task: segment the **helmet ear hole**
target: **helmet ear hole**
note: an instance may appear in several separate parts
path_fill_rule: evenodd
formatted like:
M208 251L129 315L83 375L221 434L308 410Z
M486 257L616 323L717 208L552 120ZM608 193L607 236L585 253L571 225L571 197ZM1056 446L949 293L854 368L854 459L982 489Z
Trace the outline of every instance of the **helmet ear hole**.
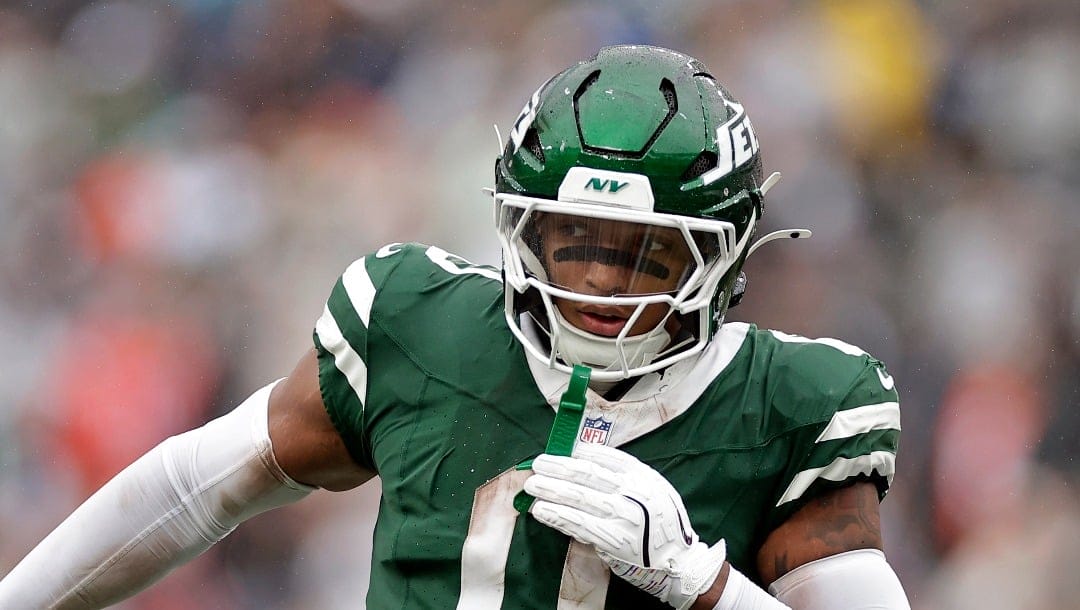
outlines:
M717 154L711 151L702 151L691 163L684 172L680 178L683 183L688 182L699 177L717 166L718 158Z
M748 281L745 272L740 271L736 279L728 305L729 309L738 305L741 301L745 293Z
M538 132L536 128L532 126L526 133L522 142L522 148L528 151L539 163L542 166L546 161L544 149L540 141Z

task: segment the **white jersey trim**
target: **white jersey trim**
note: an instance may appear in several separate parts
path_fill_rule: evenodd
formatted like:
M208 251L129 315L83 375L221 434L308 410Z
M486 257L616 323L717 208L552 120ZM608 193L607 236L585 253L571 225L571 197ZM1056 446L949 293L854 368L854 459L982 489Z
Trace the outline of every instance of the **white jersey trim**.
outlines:
M345 271L342 276L342 281L353 307L366 328L370 326L370 315L376 293L376 289L366 269L365 258L362 257L353 262Z
M362 406L366 403L366 391L368 371L365 363L344 337L328 306L324 306L324 312L317 321L315 327L316 334L322 346L334 356L335 365L346 378L359 399Z
M800 498L809 488L814 481L820 478L832 481L841 481L857 475L868 475L875 471L886 478L891 485L895 471L895 455L887 451L874 451L870 453L852 458L838 457L826 466L808 469L800 472L795 476L776 505L779 506L787 502Z
M890 429L900 430L900 411L898 402L886 402L877 404L868 405L836 412L815 442L820 442L848 438L875 430Z
M831 347L851 356L863 356L868 353L858 347L837 339L831 338L809 338L798 335L789 334L784 332L770 329L768 332L775 336L778 340L787 343L813 343L825 345Z

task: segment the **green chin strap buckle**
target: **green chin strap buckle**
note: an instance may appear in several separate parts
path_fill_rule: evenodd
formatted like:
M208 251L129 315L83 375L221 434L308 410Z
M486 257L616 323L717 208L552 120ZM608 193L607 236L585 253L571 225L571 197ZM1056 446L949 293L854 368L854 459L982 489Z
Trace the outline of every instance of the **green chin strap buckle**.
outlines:
M551 455L571 456L586 404L585 394L591 374L591 368L581 365L574 365L568 388L561 397L558 408L544 452ZM515 497L513 504L515 509L522 513L527 513L535 498L521 490ZM533 458L516 465L517 470L531 469Z

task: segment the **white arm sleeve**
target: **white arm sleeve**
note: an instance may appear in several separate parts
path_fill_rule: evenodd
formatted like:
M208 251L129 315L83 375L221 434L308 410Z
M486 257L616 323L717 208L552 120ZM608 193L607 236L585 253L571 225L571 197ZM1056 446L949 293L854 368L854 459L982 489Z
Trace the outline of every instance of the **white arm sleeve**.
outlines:
M713 610L793 610L789 606L774 598L750 580L729 564L729 571L728 578L721 596Z
M135 594L199 554L233 530L241 522L261 512L304 498L313 488L295 482L280 469L272 453L266 414L272 383L253 394L236 409L198 429L169 438L122 471L86 501L35 548L0 583L0 608L38 609L74 609L101 608Z
M781 601L797 610L909 610L910 606L900 581L880 550L864 549L845 552L805 564L780 577L769 587L769 591Z

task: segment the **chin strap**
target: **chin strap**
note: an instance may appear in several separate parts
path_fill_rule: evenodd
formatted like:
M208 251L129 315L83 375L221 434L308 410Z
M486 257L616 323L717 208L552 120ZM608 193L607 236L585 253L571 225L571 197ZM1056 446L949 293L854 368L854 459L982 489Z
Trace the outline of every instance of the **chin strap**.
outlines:
M599 336L583 331L566 321L557 307L551 307L555 322L559 327L558 340L554 341L552 347L565 362L576 365L582 364L604 370L621 370L621 355L617 339ZM625 352L628 368L633 369L650 363L671 341L671 335L665 330L663 321L656 328L640 335L625 337L622 341L623 352Z

